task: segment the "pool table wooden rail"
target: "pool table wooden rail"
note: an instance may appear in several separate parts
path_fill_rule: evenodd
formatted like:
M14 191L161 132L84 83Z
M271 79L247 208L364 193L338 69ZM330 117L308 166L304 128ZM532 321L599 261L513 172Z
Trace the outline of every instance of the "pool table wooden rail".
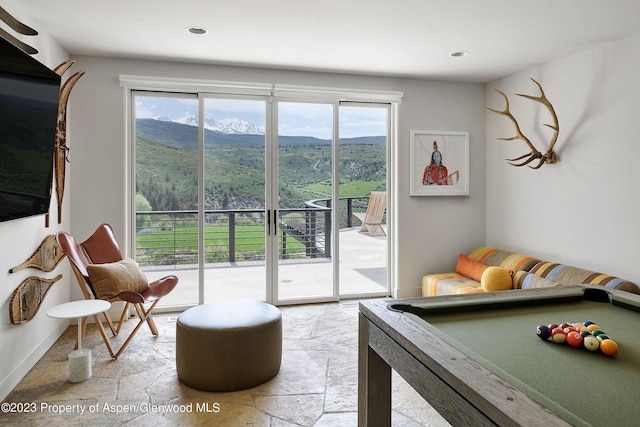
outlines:
M386 309L390 302L408 304L425 302L425 298L394 300L373 300L360 302L359 327L359 373L358 426L391 426L391 368L395 370L453 426L483 426L487 425L512 426L570 426L568 422L532 399L493 373L428 330L423 328L404 314ZM550 287L537 289L506 291L491 293L428 297L429 302L463 301L481 298L500 299L525 292L536 298L554 294L558 290Z

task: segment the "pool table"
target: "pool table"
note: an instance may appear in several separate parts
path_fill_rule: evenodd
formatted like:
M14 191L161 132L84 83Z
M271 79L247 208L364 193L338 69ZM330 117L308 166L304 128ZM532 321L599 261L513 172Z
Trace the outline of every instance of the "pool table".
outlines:
M511 425L534 426L614 426L638 425L640 412L640 296L596 286L565 286L559 287L397 300L371 300L359 302L359 377L358 426L389 426L391 422L391 368L396 371L453 426ZM593 320L619 345L619 351L614 357L540 339L536 333L536 325Z

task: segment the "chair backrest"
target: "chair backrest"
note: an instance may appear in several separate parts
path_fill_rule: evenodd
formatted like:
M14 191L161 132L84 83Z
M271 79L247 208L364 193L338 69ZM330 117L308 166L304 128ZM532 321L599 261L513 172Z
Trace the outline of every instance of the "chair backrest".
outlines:
M367 208L364 221L362 221L366 224L380 224L384 215L386 208L387 197L386 192L377 191L373 191L370 193L370 197Z
M123 259L112 229L110 225L106 224L101 224L93 234L88 239L81 243L79 243L69 234L65 232L57 232L56 239L62 251L69 259L75 272L79 282L84 278L84 285L93 292L86 267L90 264L99 264L115 262L119 261Z

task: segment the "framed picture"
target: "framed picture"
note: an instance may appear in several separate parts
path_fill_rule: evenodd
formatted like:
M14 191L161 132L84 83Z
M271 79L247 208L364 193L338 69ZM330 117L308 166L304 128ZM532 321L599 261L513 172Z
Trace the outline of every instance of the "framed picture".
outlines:
M424 131L410 130L410 196L463 196L469 194L469 132L437 131Z

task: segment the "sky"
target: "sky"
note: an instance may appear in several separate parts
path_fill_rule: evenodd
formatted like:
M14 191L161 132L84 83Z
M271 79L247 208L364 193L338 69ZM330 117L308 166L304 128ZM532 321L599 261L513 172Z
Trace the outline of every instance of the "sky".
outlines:
M330 139L332 135L332 125L333 121L331 105L321 104L282 102L279 105L278 117L279 134L289 136L312 136L323 139ZM348 107L341 106L340 111L340 137L347 138L362 136L373 136L386 135L386 108ZM205 102L205 116L218 121L227 118L237 118L258 126L265 127L265 102L260 100L208 98ZM165 117L175 121L196 115L198 111L198 102L196 98L183 98L177 97L171 98L161 97L137 96L135 109L137 118L156 118Z

